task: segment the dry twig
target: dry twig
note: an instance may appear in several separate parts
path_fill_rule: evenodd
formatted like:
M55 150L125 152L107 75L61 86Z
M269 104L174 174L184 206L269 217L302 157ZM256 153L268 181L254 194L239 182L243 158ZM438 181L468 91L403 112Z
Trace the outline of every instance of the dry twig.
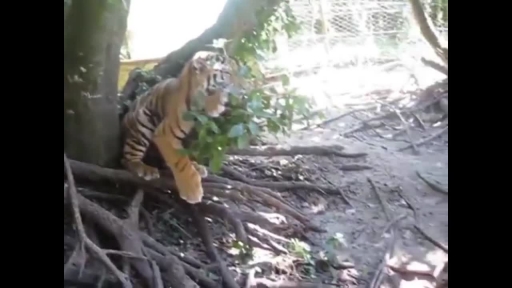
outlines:
M398 150L398 151L402 151L406 150L410 148L414 145L417 147L421 146L427 143L440 136L446 132L448 131L448 126L445 127L439 131L415 143L412 143L406 146L399 149Z
M429 187L435 191L443 194L448 195L448 190L435 183L434 182L429 180L425 177L418 171L416 171L416 173L420 179L424 181Z

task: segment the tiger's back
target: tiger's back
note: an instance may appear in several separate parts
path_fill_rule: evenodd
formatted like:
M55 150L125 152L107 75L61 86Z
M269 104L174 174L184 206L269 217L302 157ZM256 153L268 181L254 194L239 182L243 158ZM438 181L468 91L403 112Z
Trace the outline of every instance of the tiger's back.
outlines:
M122 163L127 170L147 180L155 179L160 176L157 168L147 165L142 161L150 144L154 143L165 163L173 173L180 197L191 203L196 203L202 200L203 192L200 179L207 176L206 168L192 161L186 156L180 154L184 138L190 133L194 125L193 121L185 121L182 117L183 113L192 109L202 109L212 117L219 117L225 109L227 102L227 88L231 83L231 76L234 65L231 59L219 53L200 51L185 66L178 77L163 80L133 102L123 119L124 137L123 159Z

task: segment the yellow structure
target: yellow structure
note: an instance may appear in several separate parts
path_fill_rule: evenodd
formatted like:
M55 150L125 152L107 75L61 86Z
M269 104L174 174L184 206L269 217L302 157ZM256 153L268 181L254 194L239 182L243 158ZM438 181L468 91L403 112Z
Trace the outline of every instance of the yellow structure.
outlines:
M121 90L128 80L129 74L133 69L138 67L147 70L152 69L157 63L163 59L163 56L158 58L145 59L131 60L133 59L127 60L121 60L120 65L119 75L118 82L118 90Z

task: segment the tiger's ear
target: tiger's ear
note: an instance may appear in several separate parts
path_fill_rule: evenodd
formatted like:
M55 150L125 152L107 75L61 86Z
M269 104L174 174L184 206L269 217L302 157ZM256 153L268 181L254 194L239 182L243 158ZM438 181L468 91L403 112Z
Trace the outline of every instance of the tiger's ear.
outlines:
M202 73L206 71L207 67L207 65L204 59L198 58L194 59L193 58L192 65L192 69L197 73Z

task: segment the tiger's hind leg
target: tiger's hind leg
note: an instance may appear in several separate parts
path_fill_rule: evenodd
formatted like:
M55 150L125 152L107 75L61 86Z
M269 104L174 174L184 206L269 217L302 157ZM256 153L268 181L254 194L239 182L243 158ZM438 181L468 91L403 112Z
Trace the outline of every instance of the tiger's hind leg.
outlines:
M149 166L142 162L145 153L149 145L150 144L143 141L137 141L133 138L128 138L125 142L123 150L123 155L122 164L127 170L140 177L146 180L150 180L159 178L160 176L159 169Z
M202 201L203 193L202 182L202 178L207 176L207 170L204 166L200 165L193 161L188 157L180 154L178 149L174 147L178 146L177 139L170 139L164 136L154 137L154 142L158 148L164 160L173 173L175 181L180 197L186 201L192 204L198 203Z

